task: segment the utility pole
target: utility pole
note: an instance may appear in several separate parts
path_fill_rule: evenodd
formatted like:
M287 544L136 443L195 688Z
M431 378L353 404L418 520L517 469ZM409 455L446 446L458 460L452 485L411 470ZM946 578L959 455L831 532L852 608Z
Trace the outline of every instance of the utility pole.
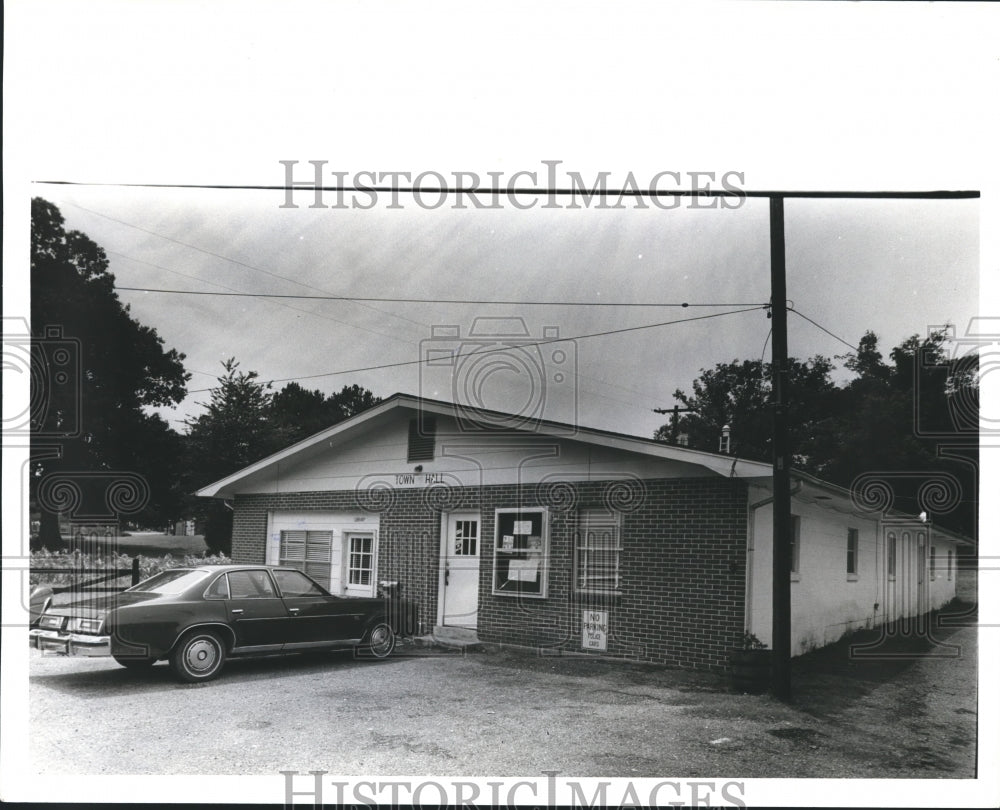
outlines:
M773 488L772 593L772 692L779 699L786 700L791 697L790 658L791 640L790 573L791 553L791 506L790 475L791 457L788 433L788 367L785 250L783 194L770 195L770 226L773 402L774 412L773 435Z
M680 412L692 412L696 409L690 408L681 408L675 404L672 409L657 408L651 409L656 413L665 415L672 414L671 425L671 443L676 444L678 436L679 416Z

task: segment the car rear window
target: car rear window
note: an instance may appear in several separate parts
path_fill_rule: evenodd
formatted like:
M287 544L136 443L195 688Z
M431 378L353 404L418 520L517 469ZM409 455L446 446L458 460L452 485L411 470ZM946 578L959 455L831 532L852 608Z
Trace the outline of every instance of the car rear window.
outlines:
M188 588L209 576L209 572L199 570L183 569L172 569L159 573L127 590L132 591L165 594L174 594L182 592Z

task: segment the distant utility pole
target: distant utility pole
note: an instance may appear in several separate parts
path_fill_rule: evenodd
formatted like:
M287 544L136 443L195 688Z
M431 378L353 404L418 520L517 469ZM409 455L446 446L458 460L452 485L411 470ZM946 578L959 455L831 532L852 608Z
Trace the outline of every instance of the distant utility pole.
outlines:
M790 479L791 457L788 432L788 364L784 216L784 196L776 194L770 197L770 222L772 345L773 402L774 412L773 435L773 488L772 598L772 693L785 701L791 697L790 657L791 645L790 567L791 559L791 504Z
M670 441L671 444L677 444L679 432L679 413L695 412L695 408L681 408L676 405L669 409L659 408L653 408L653 412L660 414L668 414L673 415L670 424L671 428Z

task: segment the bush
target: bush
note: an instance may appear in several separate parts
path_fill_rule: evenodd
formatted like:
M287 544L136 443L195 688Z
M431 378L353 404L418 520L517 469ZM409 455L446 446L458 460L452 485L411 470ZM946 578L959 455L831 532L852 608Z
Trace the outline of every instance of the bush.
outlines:
M115 553L101 554L85 554L77 550L52 552L42 549L31 553L29 582L31 586L43 584L55 587L72 585L79 581L118 569L131 571L133 558L129 555ZM139 556L139 573L140 581L169 568L200 565L223 565L233 562L227 556L219 554L210 556L188 555L176 558L168 554L161 557L151 557ZM73 569L71 573L46 573L46 569ZM110 580L103 585L111 585L114 580ZM122 574L121 579L131 574Z

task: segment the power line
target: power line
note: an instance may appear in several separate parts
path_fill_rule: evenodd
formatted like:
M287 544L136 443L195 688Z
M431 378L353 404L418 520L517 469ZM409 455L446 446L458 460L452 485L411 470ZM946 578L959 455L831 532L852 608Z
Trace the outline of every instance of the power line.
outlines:
M59 180L37 180L32 182L39 185L172 189L326 192L422 193L434 193L454 195L482 194L511 196L521 194L545 196L654 197L692 197L771 198L775 197L809 199L923 199L934 200L981 199L981 192L977 190L857 191L776 190L724 189L701 188L697 189L644 189L630 188L582 190L578 188L522 187L489 187L407 186L308 185L296 186L265 184L108 183Z
M567 337L523 343L456 354L453 359L499 352L505 352L557 343L581 340L630 332L733 315L759 310L759 305L747 308L680 319ZM287 382L394 368L416 365L426 362L425 358L385 364L285 378L270 379L266 383ZM213 389L198 389L187 392L191 394L208 392Z
M857 347L835 334L807 316L791 307L788 307L788 311L792 312L799 316L830 336L842 343L852 350L856 350Z
M764 358L766 351L767 346L773 332L773 327L768 332L766 337L762 348L762 352L760 361L761 365L763 371Z
M748 307L759 308L765 304L755 302L727 303L654 302L556 301L456 299L345 296L327 295L303 295L270 293L230 292L152 288L124 286L115 286L119 290L166 294L285 299L343 301L369 301L390 303L485 305L619 307L677 307L681 308L698 307Z
M185 278L210 284L228 292L220 293L213 291L200 291L200 294L213 295L245 295L255 297L299 298L324 300L324 298L339 300L338 296L293 296L241 293L233 288L213 281L207 280L152 262L108 249L107 253L118 256L126 260L149 266ZM362 326L357 326L323 314L276 301L279 305L296 312L315 316L354 328L358 328L403 343L417 345L412 341L405 341L388 334ZM658 400L660 396L655 396L651 394L577 372L575 376L581 380L589 380L604 386L614 387L617 391L627 391L652 400ZM618 402L642 411L648 409L633 402L591 391L594 396ZM142 291L157 292L150 288L116 286L117 290ZM737 304L688 304L693 307L714 306L744 306ZM217 378L217 374L200 371L194 373ZM584 305L584 302L563 302L574 305ZM661 306L686 306L683 304L664 304ZM172 291L183 294L194 294L190 291ZM648 306L640 304L621 304L624 306ZM616 305L609 302L597 302L602 305ZM194 393L211 389L197 389ZM437 303L450 303L448 300ZM508 302L489 302L499 304ZM398 299L403 302L410 299ZM463 303L458 300L453 303ZM513 304L522 302L509 302Z
M408 341L387 333L366 326L354 324L322 313L316 312L279 301L272 302L292 311L316 317L354 329L359 329L403 344L416 345L413 341ZM240 293L225 285L192 276L155 263L133 257L111 250L106 250L107 253L119 256L129 261L140 263L177 275L221 287L229 292L203 291L203 295L239 295ZM146 290L146 288L116 286L115 290L142 291L156 292L156 290Z
M295 279L201 247L134 224L88 208L77 203L69 202L71 206L107 220L194 250L215 258L291 283L304 288L313 290L326 294L327 291ZM426 328L428 324L410 319L400 315L382 310L365 303L360 300L356 300L358 305L387 316L399 319Z

